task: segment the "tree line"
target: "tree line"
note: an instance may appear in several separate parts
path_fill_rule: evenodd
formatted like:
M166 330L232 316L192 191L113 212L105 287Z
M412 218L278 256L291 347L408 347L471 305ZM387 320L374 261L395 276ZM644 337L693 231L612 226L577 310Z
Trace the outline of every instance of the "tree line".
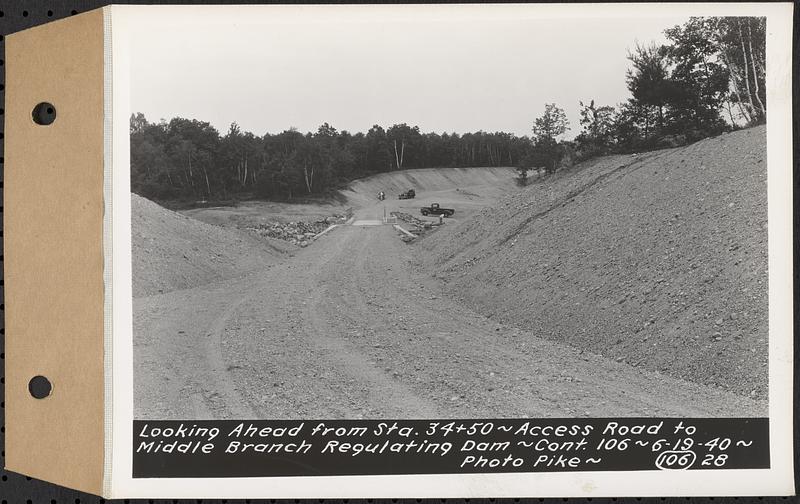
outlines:
M563 109L554 103L545 104L543 114L533 120L530 137L501 132L447 133L420 132L419 127L401 123L385 128L376 124L366 132L339 131L326 122L314 132L302 133L295 129L259 136L243 131L235 122L223 136L207 122L180 117L151 124L141 113L131 115L131 187L134 192L158 201L180 200L226 200L253 197L282 200L326 193L353 180L378 173L409 168L507 166L553 172L576 161L603 154L633 152L681 145L734 128L764 123L766 116L765 53L765 19L749 17L700 17L666 30L666 44L635 45L627 55L631 65L625 77L630 96L626 102L614 105L599 105L594 100L580 101L580 131L572 141L562 139L571 128Z

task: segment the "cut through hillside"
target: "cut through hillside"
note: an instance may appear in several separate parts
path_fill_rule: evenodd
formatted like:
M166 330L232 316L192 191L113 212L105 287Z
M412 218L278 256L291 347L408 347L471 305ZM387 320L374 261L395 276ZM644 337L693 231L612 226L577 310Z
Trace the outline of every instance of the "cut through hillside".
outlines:
M494 197L504 194L514 187L515 169L507 167L478 167L476 168L436 168L414 169L383 173L353 181L346 189L341 191L342 195L355 206L364 206L374 204L377 192L384 191L388 200L396 200L400 193L413 189L418 193L434 193L442 191L460 193L462 189L473 187L481 187L481 194L472 194L468 191L457 195L467 200L471 197Z
M461 223L428 236L418 244L417 262L447 283L447 293L501 323L512 325L619 361L761 399L767 396L768 287L767 282L767 172L765 127L758 127L703 140L690 146L642 154L610 156L589 161L508 196Z
M131 194L132 236L133 297L139 297L184 289L239 276L274 264L297 248L286 242L265 238L258 238L237 230L207 224L166 209L143 197Z

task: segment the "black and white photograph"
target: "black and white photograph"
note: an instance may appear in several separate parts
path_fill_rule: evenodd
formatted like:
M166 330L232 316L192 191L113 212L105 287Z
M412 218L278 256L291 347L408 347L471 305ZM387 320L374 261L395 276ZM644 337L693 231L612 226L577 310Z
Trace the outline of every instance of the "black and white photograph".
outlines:
M106 13L106 64L112 85L104 100L112 116L107 134L112 203L106 208L113 250L110 313L112 432L112 497L324 498L759 495L792 493L791 173L791 5L730 3L726 4L440 5L115 6Z
M133 298L134 412L136 419L281 419L679 417L766 417L768 413L768 172L766 119L773 109L766 92L766 17L692 16L586 19L489 16L456 21L420 10L418 15L368 22L358 19L221 22L214 32L184 24L137 32L130 49L130 165Z

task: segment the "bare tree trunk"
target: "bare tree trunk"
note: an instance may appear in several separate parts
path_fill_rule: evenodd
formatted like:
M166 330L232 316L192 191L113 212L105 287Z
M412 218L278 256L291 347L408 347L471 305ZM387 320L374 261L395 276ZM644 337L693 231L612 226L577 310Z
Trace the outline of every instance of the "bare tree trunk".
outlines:
M313 168L311 169L310 176L309 175L308 167L307 163L304 163L304 174L305 182L307 189L307 190L310 195L312 191L313 179L313 172L314 174Z
M207 187L208 197L211 198L211 192L209 180L206 169L203 166L203 170Z
M756 109L752 99L752 95L751 90L749 79L749 74L747 57L747 53L745 48L743 36L741 28L740 22L737 18L737 24L741 46L743 54L744 62L744 68L743 66L748 99L751 109L755 111Z
M248 173L248 162L247 157L245 154L244 161L244 168L243 175L241 183L242 187L245 187Z
M396 161L396 166L399 171L401 164L401 162L398 154L396 138L393 143L394 143L394 150Z
M702 60L703 65L704 73L706 79L706 83L710 81L710 78L707 61L705 57L703 57L703 62ZM700 101L701 107L705 108L703 104L702 103L704 98L701 93L701 97ZM715 110L716 113L719 110ZM698 123L699 125L699 121L698 119Z
M752 42L752 31L750 26L750 22L748 20L748 33L749 31L748 43L749 47L755 87L755 95L760 107L763 117L767 116L766 115L766 108L764 104L759 95L759 91L758 74L756 70L755 59L753 55Z
M741 84L738 79L734 70L734 68L727 56L723 53L721 56L723 61L728 68L730 77L732 82L737 101L738 106L747 123L752 122L752 117L751 112L747 110L741 96L740 89Z
M729 114L730 120L731 120L731 124L735 126L735 121L732 112L731 102L726 100L725 103L726 108Z
M193 194L194 192L194 188L195 186L193 178L192 164L191 161L191 155L189 155L188 158L188 163L189 183L190 186L193 190Z
M405 141L404 138L401 142L400 164L400 167L401 169L404 164L404 153Z

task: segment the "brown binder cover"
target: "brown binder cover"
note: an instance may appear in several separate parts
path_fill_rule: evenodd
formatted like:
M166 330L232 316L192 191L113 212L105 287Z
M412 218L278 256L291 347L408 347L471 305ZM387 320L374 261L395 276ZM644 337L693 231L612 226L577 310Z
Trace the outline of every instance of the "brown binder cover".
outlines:
M104 46L103 10L97 10L14 34L7 37L7 91L5 161L5 212L6 366L6 469L97 494L102 493L104 452L103 308L104 304L103 265ZM30 378L41 374L52 382L51 396L35 400L27 389ZM39 102L54 104L57 119L49 126L34 123L31 112Z

